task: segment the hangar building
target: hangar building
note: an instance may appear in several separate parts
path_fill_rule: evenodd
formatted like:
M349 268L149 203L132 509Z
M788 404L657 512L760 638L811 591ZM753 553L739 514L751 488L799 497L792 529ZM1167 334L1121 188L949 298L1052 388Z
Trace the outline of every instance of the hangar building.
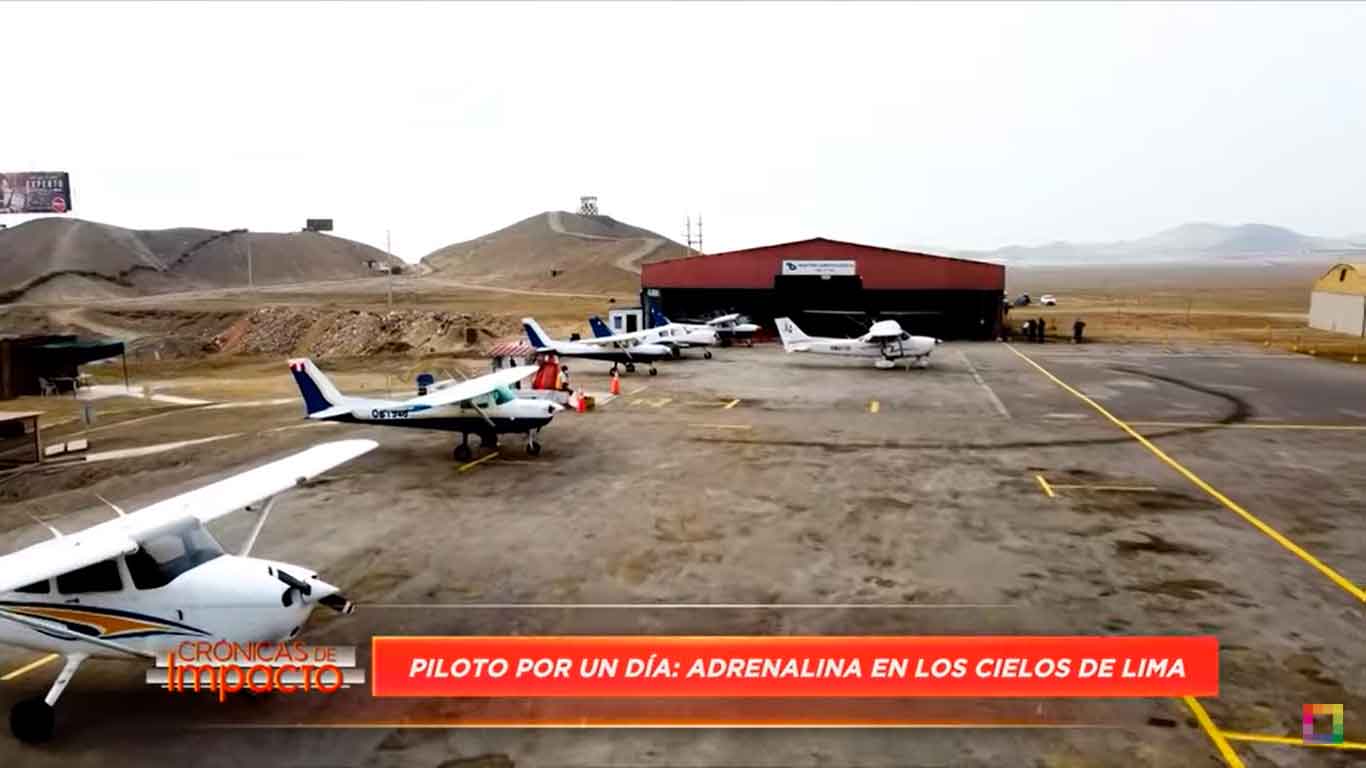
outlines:
M1000 332L1005 284L1005 267L995 264L817 238L795 242L644 264L641 273L641 297L646 318L653 306L674 320L703 320L721 313L740 312L770 330L775 317L788 316L811 335L854 336L864 332L872 319L895 319L909 332L945 338L995 338Z
M1309 325L1313 328L1359 336L1366 336L1366 263L1338 263L1316 281L1312 292Z

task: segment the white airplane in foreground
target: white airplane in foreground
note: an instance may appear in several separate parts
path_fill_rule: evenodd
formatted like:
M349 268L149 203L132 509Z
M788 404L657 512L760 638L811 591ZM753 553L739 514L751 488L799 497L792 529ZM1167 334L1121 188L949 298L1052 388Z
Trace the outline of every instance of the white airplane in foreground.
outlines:
M868 332L858 338L842 338L812 337L805 334L787 317L774 319L785 350L790 353L796 352L876 358L875 367L887 369L893 368L897 359L909 359L924 367L928 365L928 356L941 341L935 338L912 335L904 331L896 321L886 320L873 323Z
M118 517L66 536L52 528L55 537L0 558L0 643L64 656L66 662L45 697L22 700L11 709L10 726L17 739L32 743L50 739L55 729L54 704L87 658L156 658L174 650L184 641L277 642L295 637L317 604L348 614L352 607L336 587L320 580L312 568L248 556L278 495L376 447L372 440L348 440L325 443L127 514L110 502ZM260 510L254 529L237 554L226 554L204 524L241 509Z
M589 324L594 336L593 342L601 342L613 340L638 340L645 343L659 344L668 347L675 358L680 357L683 349L702 346L704 358L711 359L713 354L706 347L717 346L720 342L717 332L709 326L673 323L661 317L659 323L654 327L627 333L615 334L597 314L589 317Z
M656 375L655 362L672 358L674 352L667 346L634 338L613 338L572 341L556 340L543 330L535 320L528 317L521 320L530 342L538 351L552 352L561 357L608 361L613 363L611 370L615 374L619 364L624 365L626 372L633 373L637 363L649 364L649 375Z
M459 432L463 440L454 449L455 460L466 461L472 457L469 434L479 435L481 448L497 447L499 433L525 433L527 455L538 456L542 447L535 437L564 406L544 399L518 396L510 386L536 373L537 366L523 366L499 371L461 382L446 381L424 394L401 401L344 396L330 380L308 359L289 360L290 369L303 397L308 419Z

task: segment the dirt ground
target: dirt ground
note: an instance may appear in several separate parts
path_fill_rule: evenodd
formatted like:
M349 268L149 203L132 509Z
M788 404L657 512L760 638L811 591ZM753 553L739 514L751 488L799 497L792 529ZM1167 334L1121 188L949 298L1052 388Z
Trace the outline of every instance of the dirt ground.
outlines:
M140 458L45 468L0 478L0 525L12 547L40 539L30 515L71 527L107 516L94 492L131 508L315 441L343 436L372 436L382 447L283 499L264 531L258 555L312 565L361 605L350 617L315 614L309 640L362 646L374 634L624 633L1217 634L1221 645L1221 696L1203 700L1217 726L1228 731L1295 736L1303 703L1343 703L1349 740L1366 741L1366 657L1360 641L1366 606L1327 577L1221 504L1029 363L1027 356L1146 435L1189 470L1358 585L1366 581L1361 449L1366 436L1366 368L1244 346L1177 342L1163 345L949 343L939 349L929 370L878 371L862 364L789 355L766 345L661 366L659 377L627 377L622 395L589 414L563 413L543 432L544 454L531 461L514 440L493 460L462 472L451 459L449 434L367 427L301 426L301 405L174 406L120 398L90 436L93 452L227 434L235 437ZM783 713L862 705L907 721L1014 723L1013 727L824 730L396 728L391 724L474 721L560 712L677 714L667 702L375 701L361 688L322 699L216 701L176 698L142 683L139 666L99 661L83 669L58 705L60 740L37 750L0 738L0 762L28 765L176 764L407 765L1219 765L1219 756L1184 704L1176 700L801 702ZM207 367L172 362L155 371L166 392L235 400L286 397L292 388L281 360L224 358ZM1360 753L1235 741L1236 752L1251 766L1360 765ZM339 360L334 370L342 389L401 389L412 362ZM56 670L50 665L0 684L0 707L45 690ZM606 391L606 364L579 363L577 384ZM0 673L30 663L37 654L3 648ZM226 546L242 539L248 522L233 519L218 530ZM69 421L51 429L51 440L81 429ZM749 607L648 607L722 603Z

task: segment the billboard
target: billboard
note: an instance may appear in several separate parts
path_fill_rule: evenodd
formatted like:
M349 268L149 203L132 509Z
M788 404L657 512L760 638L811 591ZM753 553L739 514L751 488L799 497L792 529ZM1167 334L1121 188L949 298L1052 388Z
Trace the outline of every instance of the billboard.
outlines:
M305 230L315 232L324 232L333 230L333 219L310 218L306 220Z
M0 214L11 213L67 213L73 211L69 174L65 172L0 172Z

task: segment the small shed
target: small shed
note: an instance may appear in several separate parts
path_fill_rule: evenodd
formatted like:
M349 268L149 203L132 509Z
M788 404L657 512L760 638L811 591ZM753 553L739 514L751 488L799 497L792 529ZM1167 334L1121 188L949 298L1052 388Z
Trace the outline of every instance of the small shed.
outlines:
M1366 263L1344 263L1336 264L1314 283L1308 324L1313 328L1360 337L1366 336Z
M66 383L72 390L79 374L79 365L113 357L123 357L123 371L126 385L127 381L126 351L123 341L81 338L74 335L32 335L0 338L0 399L11 399L19 396L44 394L43 381L56 384Z

